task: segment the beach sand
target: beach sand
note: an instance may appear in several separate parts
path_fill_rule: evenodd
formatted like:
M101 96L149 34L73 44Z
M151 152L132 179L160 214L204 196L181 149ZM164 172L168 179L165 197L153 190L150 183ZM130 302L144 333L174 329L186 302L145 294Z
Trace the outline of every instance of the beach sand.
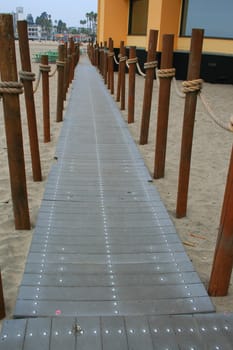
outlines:
M154 182L176 227L178 233L193 264L205 286L207 287L211 269L217 234L232 144L232 134L220 128L210 119L200 101L198 101L195 125L187 217L182 219L176 219L175 214L182 124L183 120L184 100L177 96L173 86L171 97L165 177ZM1 165L0 184L0 261L4 290L6 311L6 318L11 318L13 311L31 240L46 181L53 159L57 140L62 123L56 123L56 92L57 80L55 75L50 81L50 95L51 129L52 139L50 143L43 144L42 104L41 99L41 84L35 96L35 100L43 177L43 181L39 183L33 182L32 176L25 107L24 96L20 96L21 112L23 131L30 213L32 229L28 231L15 231L10 189L3 114L2 105L0 109L0 161ZM136 83L136 100L135 123L129 125L129 129L140 151L151 174L153 174L155 141L158 88L156 81L154 83L149 138L148 145L138 146L144 89L144 78L137 76ZM232 85L205 84L203 90L218 117L228 122L233 108ZM213 298L217 311L233 311L233 290L231 281L228 297ZM38 52L56 49L57 44L49 42L38 43L32 42L30 46L31 55ZM38 64L32 63L32 72L38 73ZM21 67L19 61L18 44L16 41L16 46L18 61L18 71ZM122 111L123 118L127 121L127 111Z

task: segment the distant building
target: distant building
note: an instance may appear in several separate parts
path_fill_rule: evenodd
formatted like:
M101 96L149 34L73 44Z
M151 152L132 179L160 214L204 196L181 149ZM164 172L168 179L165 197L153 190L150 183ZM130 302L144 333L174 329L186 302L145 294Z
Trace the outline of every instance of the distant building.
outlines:
M29 24L28 27L28 36L29 40L41 40L42 36L42 29L41 25L33 24Z
M42 36L42 28L40 25L34 24L28 24L28 36L29 40L41 40ZM23 7L17 7L16 12L12 12L15 37L17 40L18 36L17 25L17 21L25 20L26 16L25 16Z

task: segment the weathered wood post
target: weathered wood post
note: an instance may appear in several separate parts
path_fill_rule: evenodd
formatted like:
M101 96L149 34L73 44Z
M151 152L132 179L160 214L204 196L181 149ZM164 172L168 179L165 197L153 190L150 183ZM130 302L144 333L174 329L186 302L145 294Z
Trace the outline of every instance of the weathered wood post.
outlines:
M19 44L21 60L22 71L20 73L20 78L23 83L24 87L25 105L26 105L28 125L31 155L32 166L33 178L34 181L42 181L41 165L40 158L39 146L37 128L36 115L34 98L33 87L33 82L35 79L35 74L31 72L31 62L30 57L28 36L27 25L27 21L18 21L17 23L19 40Z
M99 70L102 76L103 76L104 59L104 51L103 44L101 41L100 45L99 54Z
M80 56L80 46L78 42L75 46L75 65L76 67L79 62Z
M110 89L111 94L114 94L114 44L112 39L110 37L109 41L109 45L108 60L108 89Z
M67 82L66 80L67 85L66 87L66 91L68 91L70 83L69 78L70 78L71 62L71 51L70 46L69 48L67 44L67 80L66 78Z
M75 53L74 50L74 42L73 38L70 38L69 42L70 48L70 62L69 79L69 83L71 83L73 79L74 75L74 71L75 67L74 58ZM64 59L63 60L64 62Z
M64 101L66 100L66 96L68 87L68 78L69 72L68 55L68 45L66 41L64 44L64 80L63 97Z
M97 42L95 49L95 65L98 69L99 67L99 45Z
M63 45L59 45L58 52L58 59L57 63L58 75L57 97L57 113L56 120L57 122L61 122L63 119L64 96L64 89L64 66L65 50L65 46Z
M126 54L126 50L125 46L123 46L122 51L122 56L121 56L119 61L121 73L121 80L120 97L120 108L121 110L125 110L125 77L126 61L127 59Z
M174 35L167 34L163 36L163 45L161 61L161 68L158 72L158 78L160 79L159 96L158 102L157 123L157 127L155 147L154 175L155 180L156 179L164 177L165 165L167 138L168 125L169 111L170 98L171 80L174 75L174 69L172 68L173 62L173 51Z
M120 50L118 58L119 57L118 73L117 90L116 97L116 101L118 102L120 101L121 93L122 78L121 74L122 76L122 71L121 67L120 58L123 57L124 41L121 41L120 44Z
M108 74L108 54L107 41L105 41L104 44L104 83L107 84Z
M4 297L3 290L2 279L1 274L1 270L0 272L0 320L4 318L6 316L5 309Z
M200 76L200 69L202 53L202 49L204 30L200 29L192 29L192 35L189 62L187 78L188 82L183 85L191 85L191 88L189 91L188 86L185 90L186 94L183 125L182 138L180 161L179 175L178 192L177 196L176 217L179 218L186 216L187 207L188 191L190 171L191 161L192 146L194 126L196 106L197 100L197 95L201 88L199 76ZM194 87L192 85L195 84Z
M233 264L233 210L232 212L233 204L233 148L232 146L231 156L224 198L217 241L216 246L214 259L212 269L208 291L211 296L226 296L228 292L231 276Z
M129 79L128 86L129 84L128 91L128 123L134 123L135 100L135 82L137 57L136 56L136 48L135 46L131 46L129 50L129 58L128 62L129 68Z
M147 57L147 61L145 65L146 72L144 92L143 108L142 113L141 127L140 134L140 138L139 143L142 145L147 144L148 140L149 130L150 119L151 107L152 98L153 84L155 73L156 61L155 63L158 32L157 30L150 30L149 39L148 52Z
M8 157L11 191L15 223L15 229L30 229L30 223L28 203L26 180L25 166L23 146L21 120L19 100L19 95L22 91L22 84L18 83L18 77L14 41L13 20L11 15L5 14L0 14L0 65L1 79L0 90L3 100L4 115L6 138Z
M50 100L49 81L49 77L50 67L48 64L48 55L42 55L41 58L41 62L40 69L42 76L42 89L43 109L43 122L44 138L44 142L46 143L51 141L50 134Z

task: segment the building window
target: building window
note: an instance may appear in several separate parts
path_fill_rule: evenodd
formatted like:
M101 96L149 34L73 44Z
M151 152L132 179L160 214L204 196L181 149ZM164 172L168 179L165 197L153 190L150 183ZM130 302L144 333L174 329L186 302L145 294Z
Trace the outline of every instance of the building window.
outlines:
M224 38L233 38L233 23L232 19L233 7L233 0L223 0L219 1L207 0L183 0L183 10L181 28L181 36L190 36L193 28L201 28L205 30L205 37Z
M129 34L132 35L146 35L147 31L148 8L148 0L130 0L130 4L129 23Z

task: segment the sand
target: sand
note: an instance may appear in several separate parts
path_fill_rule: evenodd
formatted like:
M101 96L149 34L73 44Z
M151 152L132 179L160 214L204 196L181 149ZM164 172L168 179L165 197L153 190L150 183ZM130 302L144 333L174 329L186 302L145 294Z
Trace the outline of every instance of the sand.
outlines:
M175 219L175 213L180 149L184 104L184 99L178 98L173 85L171 97L165 178L154 181L187 252L203 282L207 288L211 269L217 234L232 144L232 134L220 128L210 119L201 103L198 101L195 125L187 217L182 219ZM6 317L11 319L31 240L46 181L53 159L57 140L62 123L56 123L56 89L57 81L56 76L50 79L51 117L51 129L52 139L50 143L43 144L42 104L41 99L41 83L38 91L35 95L35 100L43 180L40 184L33 182L32 176L24 96L20 97L27 179L30 213L32 229L27 231L15 231L10 187L2 105L0 109L0 161L1 165L0 182L0 263L4 289L6 312ZM151 174L154 166L154 157L158 90L157 82L154 83L149 138L148 145L138 146L144 89L144 78L137 76L136 83L136 100L135 123L129 125L129 129L140 151ZM233 109L232 85L205 84L203 90L218 117L227 122ZM216 306L217 311L233 311L233 289L231 284L228 297L211 298ZM57 44L50 42L30 42L30 49L31 55L38 52L56 49ZM38 64L32 63L32 71L38 73ZM18 42L16 46L18 61L18 71L21 67L18 52ZM127 112L123 110L122 117L127 121Z

